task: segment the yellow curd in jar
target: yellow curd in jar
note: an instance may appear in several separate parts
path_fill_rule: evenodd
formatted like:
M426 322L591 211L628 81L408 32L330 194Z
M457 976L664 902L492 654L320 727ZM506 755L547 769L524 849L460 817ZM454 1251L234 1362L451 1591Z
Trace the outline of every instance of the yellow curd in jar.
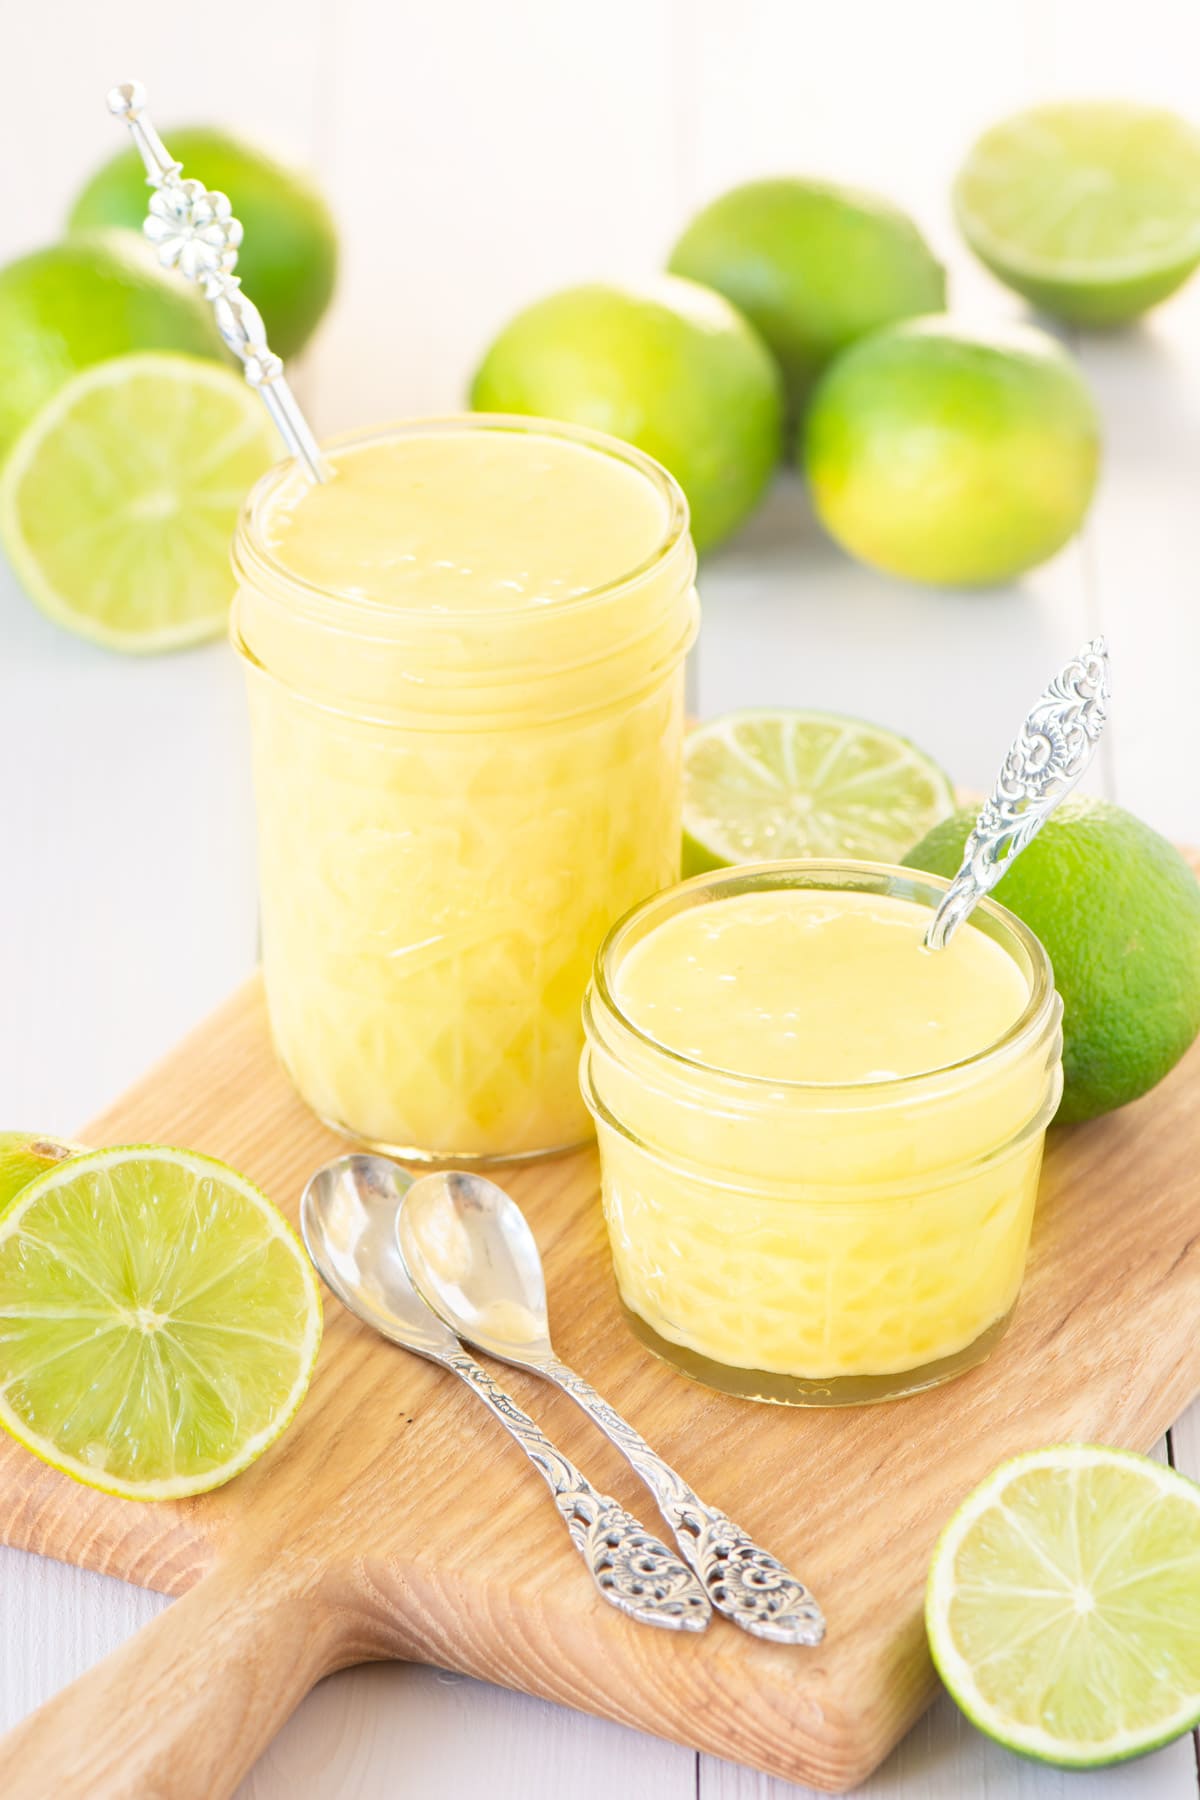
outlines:
M584 1086L599 1125L606 1213L620 1293L640 1335L689 1372L755 1397L812 1401L873 1398L911 1390L979 1359L1010 1313L1022 1278L1046 1124L1059 1100L1060 1008L1043 951L1026 929L991 903L940 952L926 951L921 938L941 890L928 878L866 865L794 863L699 879L645 904L607 940L588 1001Z
M683 656L695 632L694 559L680 490L650 459L598 435L534 421L475 417L404 426L328 448L333 480L315 487L294 464L272 471L252 494L237 534L234 636L248 663L259 823L263 964L277 1050L301 1093L322 1117L356 1138L408 1154L469 1158L537 1153L579 1140L588 1124L576 1082L580 1003L595 948L616 916L678 875Z

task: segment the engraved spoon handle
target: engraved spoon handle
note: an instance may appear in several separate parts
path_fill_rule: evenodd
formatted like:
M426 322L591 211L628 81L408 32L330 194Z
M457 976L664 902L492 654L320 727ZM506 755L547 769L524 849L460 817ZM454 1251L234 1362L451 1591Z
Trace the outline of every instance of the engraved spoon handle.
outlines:
M1105 640L1098 636L1061 670L1039 697L1007 754L995 784L967 840L960 868L947 890L925 934L925 946L933 951L942 949L984 895L1001 879L1012 859L1025 848L1060 801L1073 789L1090 763L1107 719L1110 696L1109 664Z
M651 1490L686 1559L698 1573L714 1607L751 1635L778 1643L814 1645L821 1641L825 1627L821 1609L806 1586L719 1510L703 1502L674 1469L584 1379L555 1357L527 1366L550 1379L574 1400L615 1446Z
M480 1365L463 1350L437 1358L472 1389L515 1440L546 1481L575 1548L582 1557L601 1596L620 1611L642 1623L674 1630L701 1631L709 1624L711 1610L703 1588L686 1565L613 1499L600 1493Z
M107 97L108 110L127 125L153 190L143 229L164 268L173 268L199 286L211 304L222 339L242 363L245 378L259 393L290 454L302 462L313 480L321 484L331 478L314 436L285 377L283 361L269 348L261 313L245 293L235 272L243 231L224 193L206 190L198 180L184 179L181 164L171 157L148 115L146 91L140 82L131 82L112 87Z

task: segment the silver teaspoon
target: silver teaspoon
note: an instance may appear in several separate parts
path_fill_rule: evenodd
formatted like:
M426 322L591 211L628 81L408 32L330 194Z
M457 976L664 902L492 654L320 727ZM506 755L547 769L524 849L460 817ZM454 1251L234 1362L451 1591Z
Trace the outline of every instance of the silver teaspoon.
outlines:
M995 784L967 840L962 861L925 934L925 947L940 951L978 903L1003 876L1013 858L1021 852L1041 828L1049 814L1078 783L1092 759L1107 718L1110 695L1109 662L1104 638L1089 641L1043 690L1006 755Z
M312 1262L330 1289L350 1312L391 1341L458 1375L489 1408L545 1479L573 1542L603 1599L640 1623L676 1630L701 1631L709 1624L712 1609L690 1569L616 1502L595 1490L580 1471L467 1353L454 1335L414 1291L397 1248L396 1215L413 1178L388 1158L350 1153L320 1168L305 1186L300 1209L301 1234Z
M399 1248L415 1287L454 1332L484 1352L548 1379L577 1402L624 1456L652 1492L683 1553L699 1575L714 1606L749 1634L778 1643L816 1645L825 1634L822 1612L807 1588L720 1511L707 1504L589 1384L557 1358L550 1340L544 1274L536 1242L521 1209L504 1190L480 1175L439 1171L413 1182L396 1217Z

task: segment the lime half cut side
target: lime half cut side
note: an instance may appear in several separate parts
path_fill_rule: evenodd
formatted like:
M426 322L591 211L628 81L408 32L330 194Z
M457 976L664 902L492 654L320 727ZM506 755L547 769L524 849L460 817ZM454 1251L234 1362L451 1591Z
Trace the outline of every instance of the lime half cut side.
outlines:
M936 1550L929 1578L926 1612L929 1641L937 1670L957 1704L982 1731L1011 1750L1065 1767L1095 1767L1141 1755L1190 1730L1200 1719L1200 1486L1146 1457L1104 1447L1069 1444L1027 1454L1001 1466L972 1494L952 1520Z
M147 353L109 359L75 376L35 417L16 441L0 479L0 538L29 596L57 623L111 648L142 653L179 648L223 632L233 586L229 556L238 511L251 485L278 457L278 444L260 399L240 377L212 362L174 353Z
M151 1147L105 1149L72 1157L27 1186L0 1221L0 1424L37 1456L82 1482L134 1500L177 1498L219 1486L253 1462L293 1418L307 1387L321 1338L321 1308L316 1278L295 1235L266 1196L223 1164L188 1151Z
M1085 101L1041 106L995 124L972 148L955 182L954 203L959 225L974 251L1004 282L1052 314L1084 325L1116 325L1132 319L1176 290L1200 261L1200 129L1166 110L1127 103Z
M836 857L897 862L926 831L953 811L955 794L947 776L930 758L903 737L859 720L823 712L763 709L726 714L697 727L686 740L684 755L684 873L689 874L758 861L797 857Z

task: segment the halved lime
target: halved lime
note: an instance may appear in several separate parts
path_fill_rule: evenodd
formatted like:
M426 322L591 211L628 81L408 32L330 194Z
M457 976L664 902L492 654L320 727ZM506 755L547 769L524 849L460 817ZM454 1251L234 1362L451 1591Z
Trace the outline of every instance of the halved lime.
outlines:
M844 857L895 862L927 831L954 809L954 792L948 777L925 753L899 735L857 719L822 712L762 709L729 713L700 725L686 738L684 756L684 874L754 862L793 857Z
M1162 109L1128 103L1083 101L1040 106L995 124L974 144L955 182L954 206L961 229L978 256L1007 284L1050 313L1081 324L1112 325L1132 319L1174 291L1200 262L1200 131L1186 120Z
M186 1496L219 1486L253 1462L290 1422L307 1388L321 1337L321 1308L316 1278L295 1235L266 1196L235 1172L209 1157L174 1149L142 1146L88 1152L64 1162L28 1185L0 1220L0 1424L36 1455L81 1482L127 1498L149 1500Z
M949 1524L935 1552L927 1590L926 1619L933 1659L953 1699L981 1730L1011 1750L1066 1767L1095 1767L1143 1754L1192 1728L1200 1719L1200 1487L1152 1459L1104 1447L1065 1444L1021 1456L1001 1466L971 1495Z
M222 633L232 591L228 552L239 508L250 486L278 456L278 444L260 400L238 375L202 359L171 353L148 353L114 358L79 373L38 413L16 441L0 479L0 537L27 592L56 622L112 648L146 652L180 647Z

